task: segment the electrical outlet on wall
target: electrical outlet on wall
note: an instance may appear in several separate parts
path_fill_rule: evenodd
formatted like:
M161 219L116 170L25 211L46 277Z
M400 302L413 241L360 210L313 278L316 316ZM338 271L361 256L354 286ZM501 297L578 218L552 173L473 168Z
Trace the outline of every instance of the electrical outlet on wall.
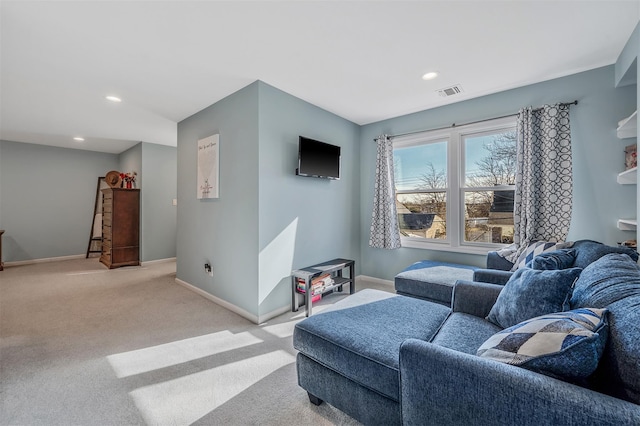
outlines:
M205 263L204 268L205 268L205 272L211 277L213 277L213 271L212 267L210 263Z

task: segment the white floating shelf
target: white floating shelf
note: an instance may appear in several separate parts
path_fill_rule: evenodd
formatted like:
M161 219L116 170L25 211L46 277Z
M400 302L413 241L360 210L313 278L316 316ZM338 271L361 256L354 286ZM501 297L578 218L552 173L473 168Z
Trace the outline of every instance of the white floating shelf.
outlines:
M636 231L637 227L637 220L635 219L619 219L617 223L617 225L618 229L626 231Z
M617 136L619 139L632 138L637 136L637 110L631 116L620 121L617 130Z
M637 167L634 167L618 174L617 178L617 182L620 184L636 184L637 182Z

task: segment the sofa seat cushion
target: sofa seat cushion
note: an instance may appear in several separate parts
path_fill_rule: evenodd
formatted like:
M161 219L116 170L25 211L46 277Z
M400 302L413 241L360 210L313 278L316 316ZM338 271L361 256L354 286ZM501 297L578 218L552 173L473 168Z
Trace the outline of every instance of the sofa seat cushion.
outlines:
M472 280L474 271L480 268L472 266L425 260L413 264L395 276L395 288L398 293L433 301L450 307L453 286L457 280Z
M430 341L451 310L441 305L417 299L369 289L365 289L350 296L335 304L331 310L320 312L302 321L296 325L293 338L294 347L307 357L365 387L381 394L395 401L399 401L399 350L402 342L410 337Z
M609 335L602 359L593 377L593 387L600 391L640 405L640 268L632 258L625 254L606 254L586 267L577 281L570 301L572 309L583 307L605 308L609 309Z
M444 347L461 352L475 355L479 347L490 337L501 330L501 328L482 318L464 313L455 312L450 315L440 329L432 341L432 343Z

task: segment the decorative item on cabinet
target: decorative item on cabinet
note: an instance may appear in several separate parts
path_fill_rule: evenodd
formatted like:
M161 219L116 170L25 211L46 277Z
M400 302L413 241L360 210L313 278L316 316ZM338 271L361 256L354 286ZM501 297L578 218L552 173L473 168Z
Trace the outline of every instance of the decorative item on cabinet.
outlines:
M122 179L120 175L120 172L115 170L114 170L107 172L105 176L105 182L107 183L109 187L114 188L119 188L121 187Z
M102 190L103 198L103 214L102 253L99 261L110 269L124 266L132 266L139 265L139 235L140 189L107 188Z
M135 183L137 174L134 170L134 172L124 173L120 173L120 176L122 180L122 187L128 189L132 189L135 187Z

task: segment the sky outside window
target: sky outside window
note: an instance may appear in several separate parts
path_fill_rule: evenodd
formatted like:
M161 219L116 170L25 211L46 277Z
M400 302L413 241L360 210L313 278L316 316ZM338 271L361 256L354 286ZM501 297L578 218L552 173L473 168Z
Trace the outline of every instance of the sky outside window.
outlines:
M447 141L442 141L416 146L394 148L394 172L396 190L426 189L423 176L429 172L428 163L432 164L436 173L442 172L446 177L447 169ZM477 175L482 171L477 164L484 158L491 154L485 147L504 133L466 137L464 146L465 168L465 176L469 177Z
M394 149L394 173L396 188L398 190L410 190L424 187L425 183L422 177L428 170L424 167L430 162L437 172L443 171L446 177L447 167L447 141L441 141L423 145L399 148Z

